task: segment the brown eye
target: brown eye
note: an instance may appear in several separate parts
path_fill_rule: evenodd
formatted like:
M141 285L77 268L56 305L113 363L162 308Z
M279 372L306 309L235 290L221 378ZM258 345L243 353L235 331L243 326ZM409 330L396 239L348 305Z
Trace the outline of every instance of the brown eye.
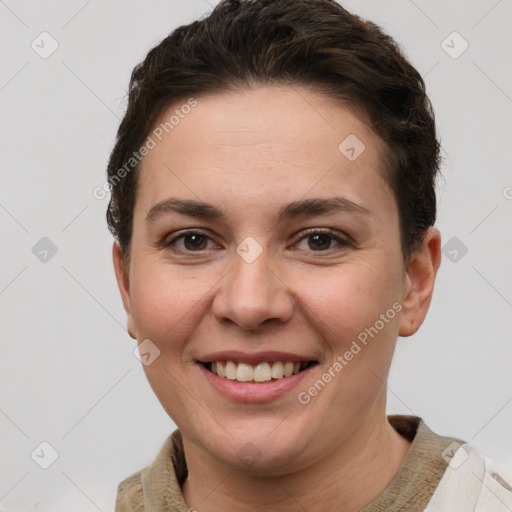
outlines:
M189 250L198 250L206 248L206 237L200 234L190 234L183 237L184 242L184 246Z
M185 252L197 252L202 251L208 248L208 242L211 238L199 232L193 231L183 233L162 245L166 248L170 248Z
M317 252L325 252L336 249L341 250L351 245L350 241L330 231L323 231L316 229L308 231L298 242L297 245L300 245L303 241L307 240L307 248L298 248L303 250Z
M307 237L309 240L309 247L314 250L325 250L330 248L331 243L333 239L331 236L324 234L314 234L316 235L311 235Z

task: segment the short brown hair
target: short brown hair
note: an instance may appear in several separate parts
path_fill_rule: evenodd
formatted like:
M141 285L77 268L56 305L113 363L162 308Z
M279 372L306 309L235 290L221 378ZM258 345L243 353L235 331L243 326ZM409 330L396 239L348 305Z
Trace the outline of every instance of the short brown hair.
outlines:
M440 145L437 139L433 109L426 94L424 81L416 69L409 63L397 43L376 25L350 13L333 0L222 0L207 17L177 28L149 52L145 59L134 68L130 80L127 110L120 124L115 145L111 153L107 171L111 192L107 215L109 229L120 244L125 263L129 262L130 247L139 165L135 165L120 181L118 172L141 146L166 108L176 102L211 93L249 88L259 85L305 85L330 97L361 106L369 119L373 130L386 143L388 168L387 180L393 191L398 205L402 251L405 259L420 245L427 229L434 224L436 217L435 178L440 166Z

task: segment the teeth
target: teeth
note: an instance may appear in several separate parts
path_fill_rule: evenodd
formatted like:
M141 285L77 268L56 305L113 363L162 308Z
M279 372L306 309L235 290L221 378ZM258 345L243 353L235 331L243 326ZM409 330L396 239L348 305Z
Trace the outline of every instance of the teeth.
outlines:
M281 362L274 362L272 366L271 372L271 376L276 379L280 379L284 377L283 363Z
M227 379L232 380L236 380L237 376L237 367L232 361L228 361L227 363L226 361L225 371L225 375Z
M243 363L239 363L237 368L236 377L239 382L249 382L253 380L254 372L253 368L251 365Z
M292 362L285 362L283 366L284 372L284 376L286 377L290 377L293 373L294 367L294 363Z
M254 368L254 381L259 382L261 382L270 381L272 377L270 365L266 362L258 365Z
M236 363L232 361L223 362L219 361L210 363L210 368L212 372L220 377L239 382L267 382L273 379L282 379L297 374L307 366L309 362L295 362L289 361L283 362L279 361L272 363L264 362L255 366L245 363Z

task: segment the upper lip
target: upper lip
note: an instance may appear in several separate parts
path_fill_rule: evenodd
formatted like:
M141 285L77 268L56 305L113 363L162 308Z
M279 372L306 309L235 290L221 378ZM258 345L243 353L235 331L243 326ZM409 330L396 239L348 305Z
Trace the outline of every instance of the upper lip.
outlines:
M203 363L208 363L220 361L233 361L239 363L244 363L254 365L266 362L288 361L295 362L303 362L318 361L314 356L304 356L292 353L279 351L265 351L252 353L230 350L232 351L220 351L207 354L197 359L198 362Z

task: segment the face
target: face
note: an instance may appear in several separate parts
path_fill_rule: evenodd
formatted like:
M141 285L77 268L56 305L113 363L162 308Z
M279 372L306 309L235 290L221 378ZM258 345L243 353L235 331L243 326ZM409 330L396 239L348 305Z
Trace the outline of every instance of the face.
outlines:
M431 291L423 274L433 260L428 250L405 269L400 245L399 220L395 197L384 178L384 144L354 110L303 88L265 87L234 94L222 93L197 98L197 106L165 135L142 163L134 213L130 268L122 268L119 246L114 245L114 262L131 335L150 349L145 374L163 406L181 430L187 442L206 456L232 466L247 469L247 458L252 460L251 470L284 473L317 462L350 439L355 431L385 418L385 382L397 336L414 333L426 314ZM175 105L161 117L166 121L179 106Z

